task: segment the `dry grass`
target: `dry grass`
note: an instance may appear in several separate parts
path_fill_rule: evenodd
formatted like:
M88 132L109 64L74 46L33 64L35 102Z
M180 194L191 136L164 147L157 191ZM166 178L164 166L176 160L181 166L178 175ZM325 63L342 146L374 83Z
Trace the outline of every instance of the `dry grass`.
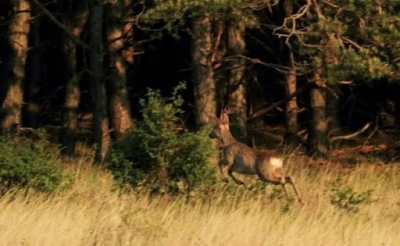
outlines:
M75 177L72 188L50 197L40 194L16 195L8 194L0 199L0 245L175 245L394 245L400 242L400 179L395 166L386 166L378 169L370 168L355 168L347 171L333 166L311 167L303 165L291 166L288 171L296 177L297 185L306 204L302 205L295 202L287 203L283 196L272 199L270 195L276 193L269 185L265 194L232 185L215 187L209 194L196 196L188 200L174 197L152 197L148 195L122 194L112 191L112 178L108 173L98 168L86 166L87 160L83 158L67 170ZM352 214L337 208L330 203L332 183L340 176L343 180L343 186L352 188L357 192L373 189L372 197L375 201L370 204L360 204L360 212Z

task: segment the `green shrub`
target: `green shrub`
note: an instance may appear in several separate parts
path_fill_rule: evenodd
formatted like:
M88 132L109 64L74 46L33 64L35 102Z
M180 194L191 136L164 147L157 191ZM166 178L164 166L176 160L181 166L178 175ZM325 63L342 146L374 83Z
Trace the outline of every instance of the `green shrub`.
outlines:
M332 184L331 193L331 204L338 208L350 213L354 213L358 212L361 206L364 205L369 204L373 201L371 197L373 190L369 190L362 192L358 192L354 191L354 189L343 184L342 180L339 178Z
M48 192L54 191L60 184L63 178L62 171L58 163L57 155L46 153L45 148L49 143L41 138L37 139L31 139L21 136L14 136L6 135L0 137L0 195L4 194L7 190L18 187L19 188L31 188L39 191Z
M154 191L176 192L181 191L189 192L203 183L212 180L212 169L208 167L207 162L212 152L212 147L211 142L207 135L209 129L205 127L195 132L192 132L186 129L179 117L183 112L181 108L183 101L178 92L186 87L181 84L174 89L172 98L161 98L160 91L149 89L145 99L140 100L142 119L135 122L134 126L130 129L125 138L113 144L110 150L107 161L108 168L113 172L115 178L121 185L140 186L144 186Z

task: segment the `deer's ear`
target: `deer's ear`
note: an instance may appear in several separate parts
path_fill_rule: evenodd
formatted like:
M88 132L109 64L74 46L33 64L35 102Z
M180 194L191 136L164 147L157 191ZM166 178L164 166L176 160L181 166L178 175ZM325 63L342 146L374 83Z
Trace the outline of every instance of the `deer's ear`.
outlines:
M229 110L229 109L228 105L226 105L223 110L223 112L227 113Z
M233 109L228 107L229 106L225 106L225 108L223 110L225 114L230 115L228 114L233 114L234 112L234 110Z
M226 112L222 112L220 116L220 117L219 121L223 124L228 124L229 126L229 117L227 113Z

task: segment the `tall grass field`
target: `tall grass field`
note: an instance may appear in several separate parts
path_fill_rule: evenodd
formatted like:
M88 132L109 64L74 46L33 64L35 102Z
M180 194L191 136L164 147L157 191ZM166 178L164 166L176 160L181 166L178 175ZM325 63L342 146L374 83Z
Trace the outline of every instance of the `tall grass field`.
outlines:
M66 164L65 172L72 176L72 185L51 195L34 192L24 192L12 190L0 198L0 245L52 245L203 245L352 245L400 245L400 175L398 165L362 165L346 169L334 165L310 166L294 158L286 165L287 173L294 176L301 196L305 203L301 205L296 201L287 201L280 187L262 184L254 177L244 177L247 187L237 186L232 182L228 184L220 182L212 187L202 187L199 191L179 196L165 195L156 195L143 191L122 191L115 188L111 174L100 167L91 166L85 157L71 164ZM294 198L294 191L288 186L288 192Z

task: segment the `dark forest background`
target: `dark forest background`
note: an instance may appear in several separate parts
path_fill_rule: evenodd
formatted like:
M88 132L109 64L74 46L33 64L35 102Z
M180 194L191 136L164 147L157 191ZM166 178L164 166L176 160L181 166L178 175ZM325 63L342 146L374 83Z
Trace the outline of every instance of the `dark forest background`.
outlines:
M399 143L400 97L400 1L293 0L239 0L233 1L137 0L66 0L54 1L32 0L0 0L0 126L2 134L51 126L57 129L56 139L61 145L62 155L74 156L77 141L88 141L96 145L97 161L103 160L111 143L120 139L141 115L139 101L146 96L147 88L159 89L162 95L168 97L180 82L186 82L186 88L183 92L185 114L180 116L188 129L194 130L210 121L226 105L233 110L231 128L236 138L249 144L273 148L278 145L298 147L312 157L328 158L333 149L347 145L376 144L383 153L393 149L398 156Z

